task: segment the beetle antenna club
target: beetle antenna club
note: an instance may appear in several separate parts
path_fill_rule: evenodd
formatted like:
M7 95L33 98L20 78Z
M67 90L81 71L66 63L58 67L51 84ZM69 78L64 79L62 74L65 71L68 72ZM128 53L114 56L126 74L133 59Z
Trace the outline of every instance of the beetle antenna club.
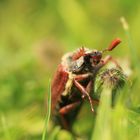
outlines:
M107 48L102 51L103 53L107 51L111 51L122 42L121 41L119 38L115 38L117 39L114 39L111 43L108 48Z

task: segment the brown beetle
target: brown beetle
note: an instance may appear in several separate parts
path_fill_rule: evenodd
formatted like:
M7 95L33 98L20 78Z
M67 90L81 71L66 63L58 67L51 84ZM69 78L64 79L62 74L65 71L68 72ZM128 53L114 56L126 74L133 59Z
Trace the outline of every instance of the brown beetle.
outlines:
M51 107L53 116L56 116L57 119L63 128L67 129L71 129L72 123L78 112L84 100L84 99L88 99L89 102L91 107L92 112L94 112L94 103L98 103L98 101L93 99L91 93L94 93L94 84L97 72L107 63L111 60L112 61L118 66L116 62L116 61L113 60L111 56L108 56L104 58L106 59L102 59L102 53L106 52L107 51L111 51L121 42L120 39L115 39L110 45L107 49L103 50L104 51L90 50L88 49L83 47L76 51L65 54L62 58L61 64L59 64L58 68L52 81L51 88L52 102Z

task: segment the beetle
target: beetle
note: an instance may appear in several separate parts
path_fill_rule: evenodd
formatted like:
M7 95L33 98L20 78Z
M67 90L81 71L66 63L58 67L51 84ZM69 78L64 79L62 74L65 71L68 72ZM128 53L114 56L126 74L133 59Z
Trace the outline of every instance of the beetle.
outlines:
M62 58L62 60L58 67L51 84L51 107L52 113L53 115L64 129L71 129L71 128L73 121L78 113L84 101L84 100L88 100L90 104L91 110L93 113L94 111L94 104L98 104L98 100L93 99L92 94L90 93L94 93L94 84L96 76L99 70L110 61L114 62L119 68L119 66L117 63L111 56L106 56L103 60L102 57L103 53L107 51L111 51L122 41L118 38L116 38L116 39L112 41L108 48L104 49L103 51L93 50L88 49L83 47L73 52L66 53Z

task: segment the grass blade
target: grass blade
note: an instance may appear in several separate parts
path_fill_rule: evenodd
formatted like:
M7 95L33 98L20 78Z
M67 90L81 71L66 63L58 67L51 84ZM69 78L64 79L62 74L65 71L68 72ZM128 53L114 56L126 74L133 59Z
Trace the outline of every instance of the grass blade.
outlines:
M96 114L98 114L96 120L95 129L93 133L92 132L92 136L91 140L111 140L111 125L110 127L111 123L111 91L112 93L111 89L107 88L104 88L103 92L102 90L100 105L98 109L98 113Z
M45 119L45 123L42 136L42 140L46 140L47 132L48 125L51 113L51 95L50 84L50 80L49 83L49 89L47 103L47 113Z
M133 63L134 68L138 68L136 67L140 68L139 60L138 57L137 52L134 46L133 40L131 34L129 30L129 26L125 18L123 17L121 17L120 20L121 22L126 35L126 37L128 41L128 45L131 55L130 54L132 61L132 65Z

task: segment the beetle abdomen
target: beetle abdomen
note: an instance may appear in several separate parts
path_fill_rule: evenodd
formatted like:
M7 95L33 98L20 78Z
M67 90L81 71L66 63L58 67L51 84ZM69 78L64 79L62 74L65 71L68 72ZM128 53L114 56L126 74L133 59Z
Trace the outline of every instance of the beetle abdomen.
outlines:
M61 95L60 98L60 99L56 104L55 108L54 109L53 119L55 123L56 124L60 125L62 128L66 129L70 128L68 129L71 129L72 125L76 118L78 113L79 112L83 102L81 97L81 93L73 86L72 87L70 94L65 95ZM73 109L62 115L61 115L59 111L64 107L67 107L65 106L70 105L74 103L78 103L78 105L73 108ZM67 123L67 127L69 128L66 128L66 126L64 124L64 119Z

